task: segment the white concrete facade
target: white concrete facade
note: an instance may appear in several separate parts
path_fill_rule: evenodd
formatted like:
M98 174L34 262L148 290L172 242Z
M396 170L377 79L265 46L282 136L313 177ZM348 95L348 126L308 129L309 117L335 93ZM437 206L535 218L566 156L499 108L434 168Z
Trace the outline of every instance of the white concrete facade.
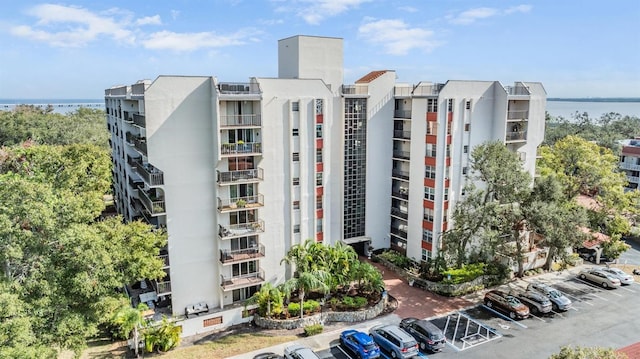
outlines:
M142 219L168 232L168 246L163 251L168 276L152 286L168 312L181 320L184 336L216 329L250 320L243 316L244 301L265 283L280 284L291 276L291 269L280 263L290 247L309 238L327 243L342 241L353 244L361 252L367 252L369 244L375 248L394 248L419 261L438 252L440 233L447 228L447 209L453 208L464 183L463 171L472 147L488 140L502 140L511 150L521 153L524 168L534 175L536 150L544 135L545 92L539 83L517 83L511 88L492 81L450 81L445 84L395 84L395 71L374 71L350 86L342 85L342 39L297 36L278 41L279 78L252 78L246 83L224 83L211 76L161 76L154 80L106 89L105 98L114 166L114 190L118 210L127 220ZM208 307L205 313L185 319L185 309L203 303ZM431 232L431 241L424 241L426 229ZM431 210L428 222L425 210Z

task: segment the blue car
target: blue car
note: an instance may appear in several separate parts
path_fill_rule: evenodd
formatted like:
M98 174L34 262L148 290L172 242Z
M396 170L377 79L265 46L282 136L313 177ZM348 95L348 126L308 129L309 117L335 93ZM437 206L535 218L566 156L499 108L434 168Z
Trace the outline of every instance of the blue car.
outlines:
M341 333L340 338L340 342L343 347L349 350L361 359L372 359L380 357L380 350L378 346L368 334L354 330L346 330Z

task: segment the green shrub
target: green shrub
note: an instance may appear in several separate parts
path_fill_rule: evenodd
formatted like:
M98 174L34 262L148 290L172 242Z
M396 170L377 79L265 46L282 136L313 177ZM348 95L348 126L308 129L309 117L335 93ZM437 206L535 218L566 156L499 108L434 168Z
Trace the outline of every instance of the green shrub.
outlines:
M358 309L363 307L367 305L368 302L366 298L358 296L354 297L348 296L346 296L342 298L342 305L347 308L352 309Z
M458 284L468 282L484 274L484 269L486 265L483 263L476 263L464 265L460 268L454 269L449 269L442 272L444 278L442 282L449 284Z
M305 314L306 313L311 313L316 311L319 310L320 306L319 302L318 302L314 300L306 300L303 305Z
M309 325L304 327L304 330L305 336L310 336L322 333L323 329L323 325L319 324L312 324L314 325Z
M387 261L402 269L406 269L412 266L412 262L411 259L393 250L388 250L378 255L378 257Z
M290 303L289 303L287 308L288 312L291 316L299 316L300 314L300 304L298 303L292 302Z

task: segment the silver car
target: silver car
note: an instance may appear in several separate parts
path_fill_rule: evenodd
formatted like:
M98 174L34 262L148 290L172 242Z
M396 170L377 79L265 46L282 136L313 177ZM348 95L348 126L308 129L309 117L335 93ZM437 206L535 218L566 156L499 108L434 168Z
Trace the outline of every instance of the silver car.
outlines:
M589 281L602 286L604 288L616 288L621 285L621 281L616 277L612 274L606 272L599 268L588 268L580 271L578 275L580 279Z
M536 282L528 284L527 291L535 291L547 296L552 303L552 307L554 311L566 311L570 309L572 305L571 300L565 296L562 292L552 287L542 283Z
M285 348L284 353L284 357L287 359L320 359L318 355L313 351L309 348L301 345L295 344Z
M626 273L620 269L618 268L612 267L608 267L610 268L602 268L602 271L606 272L618 278L620 281L622 285L629 285L633 283L634 283L634 277Z

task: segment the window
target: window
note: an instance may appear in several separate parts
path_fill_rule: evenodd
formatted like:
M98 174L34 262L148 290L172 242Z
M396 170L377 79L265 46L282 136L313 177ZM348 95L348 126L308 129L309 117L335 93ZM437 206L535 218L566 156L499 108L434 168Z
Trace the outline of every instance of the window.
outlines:
M321 124L316 124L316 138L322 138L323 136L323 125Z
M427 135L436 135L437 133L437 122L435 121L428 121L427 124Z
M434 218L434 211L433 209L425 208L424 211L424 220L428 221L429 222L433 222Z
M447 104L447 108L448 112L452 112L453 110L453 99L448 99Z
M293 233L300 233L300 224L297 224L293 226Z
M426 156L429 157L436 157L437 152L436 149L436 144L427 144L426 147Z
M299 210L300 208L300 202L296 200L297 201L293 201L293 209L295 210Z
M447 180L450 179L450 166L447 166L445 169L444 177L446 181Z
M298 152L294 152L292 155L293 162L298 162L299 160L299 154Z
M465 106L466 109L469 110L471 109L471 100L467 100Z
M243 301L250 298L259 290L259 286L252 286L250 287L233 290L233 301L235 302L239 301Z
M462 174L465 175L468 173L468 166L467 168L466 166L462 168Z
M425 169L425 177L431 179L435 179L436 175L436 168L433 166L426 166Z
M448 210L444 210L443 215L443 223L446 223L448 220Z
M435 197L435 189L430 187L425 187L425 192L424 197L425 199L430 201L434 201Z
M321 172L316 174L316 186L322 186L323 182L323 173Z
M425 230L427 229L423 230L423 239L422 239L424 242L431 243L433 242L433 232L430 230Z
M321 148L317 149L316 150L316 163L322 163L323 161L323 149Z
M300 184L299 177L294 177L293 180L293 185L296 186Z
M295 136L299 136L299 130L298 128L294 128L293 130L292 128L292 135Z
M427 102L427 112L437 112L438 108L437 99L428 99Z
M297 101L291 103L291 107L292 111L299 111L299 102Z
M323 201L322 196L316 196L316 209L322 209L323 205Z
M450 189L446 188L444 190L444 201L448 201L449 197L448 199L449 190Z
M316 233L319 233L323 231L323 222L322 218L320 218L316 220Z
M464 125L464 131L466 132L470 131L470 124L468 123Z
M468 145L464 145L463 148L463 153L467 154L468 152L469 147Z
M430 251L426 249L422 249L422 261L429 261L431 258L431 251Z
M447 158L451 156L451 145L449 144L447 144L445 150L446 156Z

